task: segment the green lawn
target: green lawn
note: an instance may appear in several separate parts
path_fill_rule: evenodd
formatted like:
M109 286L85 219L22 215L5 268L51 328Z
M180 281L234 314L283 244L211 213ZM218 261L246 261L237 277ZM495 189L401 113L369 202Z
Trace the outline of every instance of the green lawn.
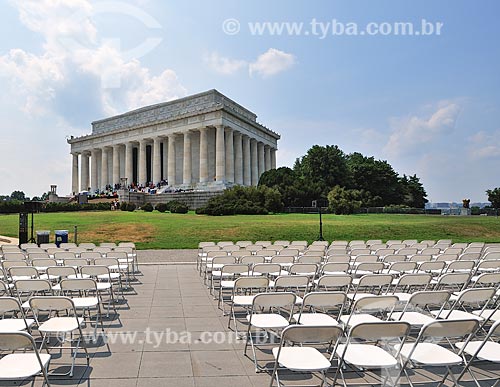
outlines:
M312 241L317 239L319 231L319 215L309 214L287 214L260 216L237 216L213 217L198 215L191 212L187 214L154 213L134 212L108 212L46 213L35 215L35 230L52 230L51 239L54 237L53 230L66 229L70 231L70 239L72 241L74 226L78 226L78 242L127 241L135 241L139 249L171 249L196 248L199 241L238 240L305 240ZM414 215L386 215L374 214L345 216L323 215L323 232L325 239L330 241L336 239L350 240L357 239L451 239L458 242L473 241L500 242L500 218L479 216L473 217ZM18 214L13 215L0 215L0 235L16 237L18 232Z

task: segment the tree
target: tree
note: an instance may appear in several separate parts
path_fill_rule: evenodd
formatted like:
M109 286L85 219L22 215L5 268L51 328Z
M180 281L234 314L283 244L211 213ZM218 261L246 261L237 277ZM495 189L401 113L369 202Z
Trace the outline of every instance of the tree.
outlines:
M498 187L491 190L487 190L486 192L488 196L488 201L490 201L492 205L492 207L496 209L500 208L500 188Z
M24 192L22 191L18 191L16 190L15 192L14 190L10 196L12 200L16 200L23 201L27 200L27 199Z
M427 194L420 180L416 175L410 176L403 175L400 179L404 195L403 205L404 204L410 207L419 208L424 208L426 203L429 201L426 198Z
M341 187L337 185L328 193L329 211L338 214L351 214L362 206L363 202L362 197L362 192L358 190L351 189L351 190Z
M393 204L402 204L404 196L398 175L387 161L377 160L373 157L368 157L356 152L349 155L347 161L350 177L349 188L368 191L374 197L380 198L374 206L383 206Z
M315 145L309 149L306 155L296 161L294 168L295 172L304 179L314 192L315 190L321 198L326 199L328 193L332 187L338 185L343 187L347 185L349 178L349 173L347 165L347 158L344 152L336 145L331 145L323 146ZM320 197L316 197L318 200Z

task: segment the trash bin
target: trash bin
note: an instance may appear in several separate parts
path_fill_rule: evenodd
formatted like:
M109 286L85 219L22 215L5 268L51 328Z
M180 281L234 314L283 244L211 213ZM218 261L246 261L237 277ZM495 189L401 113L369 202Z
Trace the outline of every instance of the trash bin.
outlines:
M62 243L68 243L68 230L55 230L55 242L58 248L60 245Z
M36 231L36 242L39 246L44 243L49 243L50 233L50 231L44 230L39 230L41 231Z

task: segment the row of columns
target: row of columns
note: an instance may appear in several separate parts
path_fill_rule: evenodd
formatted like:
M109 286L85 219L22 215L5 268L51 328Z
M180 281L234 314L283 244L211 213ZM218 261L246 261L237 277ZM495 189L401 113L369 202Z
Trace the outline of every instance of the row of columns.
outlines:
M260 175L265 171L276 168L276 162L275 149L246 135L220 125L215 129L215 181L243 185L257 185ZM76 193L89 189L102 189L106 186L120 184L120 150L125 148L124 166L125 176L129 184L133 181L133 150L137 142L129 142L81 152L81 171L79 180L79 153L72 153L72 191ZM164 179L172 186L182 184L176 181L176 140L179 135L183 135L183 152L182 185L192 185L192 150L191 131L169 135L166 137L157 137L138 141L137 163L137 179L139 184L147 184L147 155L146 146L152 143L152 170L151 177L154 183L162 181L161 142L167 140L168 145L168 160L165 156L166 143L163 142L164 157L163 162ZM199 128L200 137L199 144L199 183L207 183L211 180L209 176L209 154L208 127ZM112 179L110 180L108 172L108 152L112 148ZM100 175L98 178L98 162L100 154ZM89 163L91 168L89 175ZM92 160L91 165L88 158Z

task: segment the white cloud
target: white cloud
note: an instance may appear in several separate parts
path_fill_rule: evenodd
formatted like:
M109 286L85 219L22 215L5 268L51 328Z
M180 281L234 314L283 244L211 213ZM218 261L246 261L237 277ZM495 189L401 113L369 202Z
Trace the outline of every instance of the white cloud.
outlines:
M450 102L442 102L432 114L428 117L413 116L403 119L392 119L392 124L393 130L387 143L384 148L385 152L391 155L399 155L403 153L418 150L422 145L427 144L445 134L451 135L455 127L456 121L460 112L460 105Z
M469 138L469 155L474 159L483 159L496 158L500 157L500 130L490 133L484 131L480 131L475 134Z
M273 76L290 68L296 61L294 55L273 48L269 48L266 52L258 56L256 60L252 62L239 59L233 59L219 55L216 51L204 56L203 60L211 69L220 74L227 75L232 75L244 68L248 68L249 75L257 74L263 78L267 78Z
M249 64L243 60L232 59L225 57L221 56L216 52L212 52L211 54L207 55L203 58L204 61L210 68L218 73L225 75L230 75L234 74Z
M144 67L137 58L128 58L131 52L123 53L108 40L100 39L99 32L92 19L95 6L87 0L14 0L10 2L18 9L20 21L29 29L41 35L44 40L43 46L44 52L40 55L26 52L20 49L14 49L0 58L0 75L9 79L14 93L22 99L21 103L25 111L32 113L47 113L58 91L64 90L65 85L71 83L71 76L77 73L82 73L100 80L99 97L103 112L110 114L172 99L185 95L186 91L173 70L166 69L157 76L151 74L148 68Z
M295 64L296 60L294 55L272 48L270 48L264 53L258 56L257 60L254 62L249 64L249 71L250 75L255 73L265 78L275 75L288 69Z

